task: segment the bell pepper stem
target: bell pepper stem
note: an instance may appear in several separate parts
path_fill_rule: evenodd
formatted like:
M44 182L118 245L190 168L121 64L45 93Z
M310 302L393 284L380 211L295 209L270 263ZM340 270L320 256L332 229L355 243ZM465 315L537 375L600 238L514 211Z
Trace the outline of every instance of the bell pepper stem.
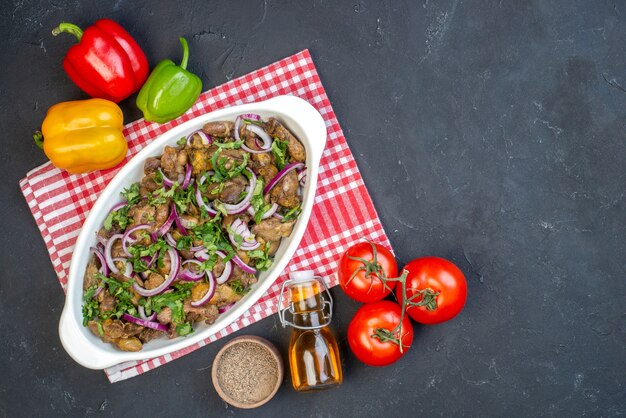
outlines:
M44 141L43 135L41 131L37 131L33 134L33 138L36 145L41 149L43 149L43 145Z
M56 36L63 32L69 33L75 36L80 43L81 37L82 39L83 32L81 28L71 23L63 22L58 25L57 27L52 30L52 35Z
M180 66L182 69L186 69L188 62L189 55L189 51L188 44L185 38L181 37L179 39L183 49L183 57Z

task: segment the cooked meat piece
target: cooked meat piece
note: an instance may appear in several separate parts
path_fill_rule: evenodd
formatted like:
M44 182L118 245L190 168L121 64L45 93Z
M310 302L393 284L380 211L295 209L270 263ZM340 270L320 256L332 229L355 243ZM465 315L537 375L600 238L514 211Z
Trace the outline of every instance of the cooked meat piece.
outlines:
M194 134L192 138L191 139L190 144L186 147L191 148L198 148L196 149L204 148L208 148L209 145L203 143L202 139L199 134Z
M270 217L270 218L263 220L258 224L252 227L252 233L266 241L280 241L281 237L286 237L290 235L296 220L284 222L274 217Z
M123 324L123 329L122 338L126 338L138 335L144 328L143 326L136 324L127 322Z
M239 166L243 163L244 155L249 155L245 150L239 149L221 149L221 150L216 160L218 166L226 170L229 170L235 166Z
M216 145L212 145L208 147L196 148L188 148L189 155L189 159L192 166L192 173L195 177L202 173L213 169L212 160L211 158L218 149Z
M202 129L205 133L213 136L222 137L228 137L233 136L234 132L234 123L229 121L218 121L214 122L210 122L204 125Z
M158 206L155 211L155 216L154 221L155 225L153 229L155 231L163 225L167 220L169 216L170 206L166 203L165 203Z
M109 276L121 282L125 282L133 280L142 285L143 285L143 283L136 275L134 278L130 278L121 273L115 273L111 272Z
M203 321L207 324L212 324L219 315L218 308L214 305L206 304L202 306L196 307L192 306L190 300L184 300L183 310L186 315L186 321L197 322Z
M172 312L170 308L169 307L166 307L162 308L161 312L157 314L157 318L160 323L165 325L171 323L172 321Z
M261 249L265 250L269 247L268 255L274 255L278 249L280 245L280 240L274 241L267 241L262 238L260 236L256 237L258 242L260 242L262 246Z
M186 170L186 166L188 161L188 155L185 149L179 149L177 153L177 170L179 174L185 174Z
M161 166L161 162L159 158L153 157L149 157L144 164L144 174L148 175L149 174L156 173L160 167Z
M172 181L176 181L178 177L178 171L177 164L178 152L176 148L168 146L165 146L164 152L161 158L161 168L164 174Z
M271 190L270 195L272 202L278 203L281 206L288 208L293 208L297 206L301 203L301 200L297 193L299 186L298 176L295 170L292 170L283 177Z
M225 181L220 193L219 194L219 198L222 202L227 203L234 204L240 201L242 194L246 187L249 183L246 177L242 175L239 175L231 179Z
M225 264L219 256L212 270L212 272L216 278L220 277L222 273L223 273L225 268Z
M114 258L126 258L126 256L122 245L122 241L121 239L117 239L113 244L111 250L111 256Z
M113 340L122 337L124 332L124 324L119 320L113 320L109 318L102 322L102 327L104 332L104 336L109 340Z
M269 245L269 248L268 255L273 256L276 252L278 249L280 245L280 241L270 241L266 243L266 246Z
M275 165L275 159L273 153L267 152L268 153L251 154L251 165L253 169L257 169L269 165Z
M155 221L156 209L152 206L149 205L147 201L142 201L137 204L132 206L128 212L128 216L133 219L133 225L146 224L151 224Z
M287 141L287 149L292 160L300 162L306 162L306 152L302 143L286 128L277 120L274 118L270 118L266 124L265 129L272 137L276 137L283 141Z
M100 334L100 330L96 321L92 320L91 320L89 321L88 321L87 325L91 332L98 337L103 339L103 341L108 342L112 342L109 340L110 341L105 340L104 336Z
M258 279L255 275L247 273L244 273L240 279L242 286L245 288L257 282Z
M231 275L227 283L234 281L239 281L244 288L251 284L256 282L257 280L256 276L244 272L239 266L235 264L232 271ZM245 262L249 264L249 261Z
M157 190L160 186L156 182L154 173L145 176L141 179L140 186L140 194L142 197L146 197L150 196L153 191Z
M104 289L104 290L100 292L96 298L100 304L100 312L106 312L114 310L116 303L116 299L109 293L108 289Z
M237 254L242 261L247 264L250 262L250 257L247 251L239 250L238 249Z
M157 338L162 335L162 331L157 330L149 328L144 328L139 334L137 337L141 340L141 342L145 344L155 338Z
M215 294L208 303L221 307L228 305L241 299L243 297L236 293L226 284L222 284L217 286Z
M200 282L200 283L195 284L191 292L191 300L194 302L201 300L206 294L210 288L209 284L204 282Z
M195 253L187 250L178 250L182 258L185 260L195 259Z
M263 154L252 154L251 160L249 166L259 175L263 178L263 184L266 185L278 174L278 169L274 164L274 155L271 153L265 153Z
M271 164L269 165L263 166L258 168L258 174L262 177L264 186L268 185L273 178L277 175L279 171L277 167Z
M86 268L83 284L83 290L85 291L91 287L98 284L99 280L98 281L97 275L99 272L99 267L96 265L99 264L95 255L93 255L88 264Z
M240 219L247 224L249 223L251 218L250 215L245 212L240 214L234 215L228 215L223 218L222 223L222 228L226 230L227 230L230 225L236 220L234 219Z
M218 198L220 194L220 192L222 188L221 183L209 183L206 187L206 191L202 194L210 201L212 201Z
M144 288L149 290L157 287L162 284L165 280L165 279L162 275L157 273L151 272L148 277L147 280L145 280L144 284Z
M138 338L134 337L128 338L123 338L116 341L116 344L119 349L123 351L127 351L134 352L142 350L142 343Z
M167 275L170 271L171 267L171 262L170 257L168 253L166 253L163 257L162 261L162 265L158 265L158 263L157 262L156 270L163 275Z
M104 229L106 228L102 228L98 231L97 236L98 241L103 243L107 240L112 236L116 234L123 233L123 231L119 226L117 223L113 223L112 228L109 230Z
M199 217L191 215L179 215L179 218L183 227L186 229L192 229L197 226L200 225L200 221Z

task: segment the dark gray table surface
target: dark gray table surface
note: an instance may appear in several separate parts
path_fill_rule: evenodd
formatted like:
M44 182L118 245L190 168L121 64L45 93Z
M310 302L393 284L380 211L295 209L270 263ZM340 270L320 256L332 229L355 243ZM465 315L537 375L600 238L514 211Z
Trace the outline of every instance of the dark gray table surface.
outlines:
M626 416L626 253L625 249L626 129L626 4L618 1L311 1L40 1L16 0L2 2L0 103L2 140L0 196L1 235L0 272L0 416L226 416ZM467 275L470 296L462 314L449 323L430 327L415 325L414 345L400 362L385 368L364 367L349 351L345 339L346 326L358 305L335 288L336 310L334 328L341 342L345 374L344 384L336 390L314 394L295 394L288 377L274 400L256 411L237 411L220 400L211 385L210 368L214 354L232 336L137 378L111 385L100 371L86 370L71 360L60 345L57 326L64 299L39 233L17 185L19 178L46 159L30 138L51 104L85 97L62 71L61 60L72 41L69 36L53 38L49 31L63 20L86 26L101 17L111 17L126 27L146 51L151 65L167 57L180 57L178 36L186 35L191 47L190 69L200 75L207 89L308 47L401 264L421 255L437 255L455 261ZM238 333L266 336L285 352L289 334L273 316ZM132 98L122 103L127 122L141 117Z

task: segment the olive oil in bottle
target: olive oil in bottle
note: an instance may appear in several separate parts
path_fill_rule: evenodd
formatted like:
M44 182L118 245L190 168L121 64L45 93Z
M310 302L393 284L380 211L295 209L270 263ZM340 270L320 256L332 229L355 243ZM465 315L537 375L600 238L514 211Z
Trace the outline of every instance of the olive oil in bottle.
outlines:
M283 290L287 285L290 299L289 308L280 312L280 318L283 325L289 324L293 327L289 347L289 359L294 390L302 392L332 388L341 384L343 378L342 374L341 361L336 340L328 326L332 318L332 298L322 278L319 282L312 271L292 272L290 279L283 286ZM328 300L323 297L320 281L324 284ZM291 314L291 321L285 319L285 313L287 309ZM324 311L328 305L329 313Z

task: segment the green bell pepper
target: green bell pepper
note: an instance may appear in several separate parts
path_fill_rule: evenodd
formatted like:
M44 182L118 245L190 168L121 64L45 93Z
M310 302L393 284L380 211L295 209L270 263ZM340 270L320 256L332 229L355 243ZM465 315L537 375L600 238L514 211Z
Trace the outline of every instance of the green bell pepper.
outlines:
M202 90L202 81L198 76L186 70L189 52L187 41L183 37L179 38L183 51L183 56L180 66L176 66L172 60L167 59L160 62L153 70L146 82L141 89L136 100L136 105L143 113L145 120L163 123L173 120L187 111L197 100Z

